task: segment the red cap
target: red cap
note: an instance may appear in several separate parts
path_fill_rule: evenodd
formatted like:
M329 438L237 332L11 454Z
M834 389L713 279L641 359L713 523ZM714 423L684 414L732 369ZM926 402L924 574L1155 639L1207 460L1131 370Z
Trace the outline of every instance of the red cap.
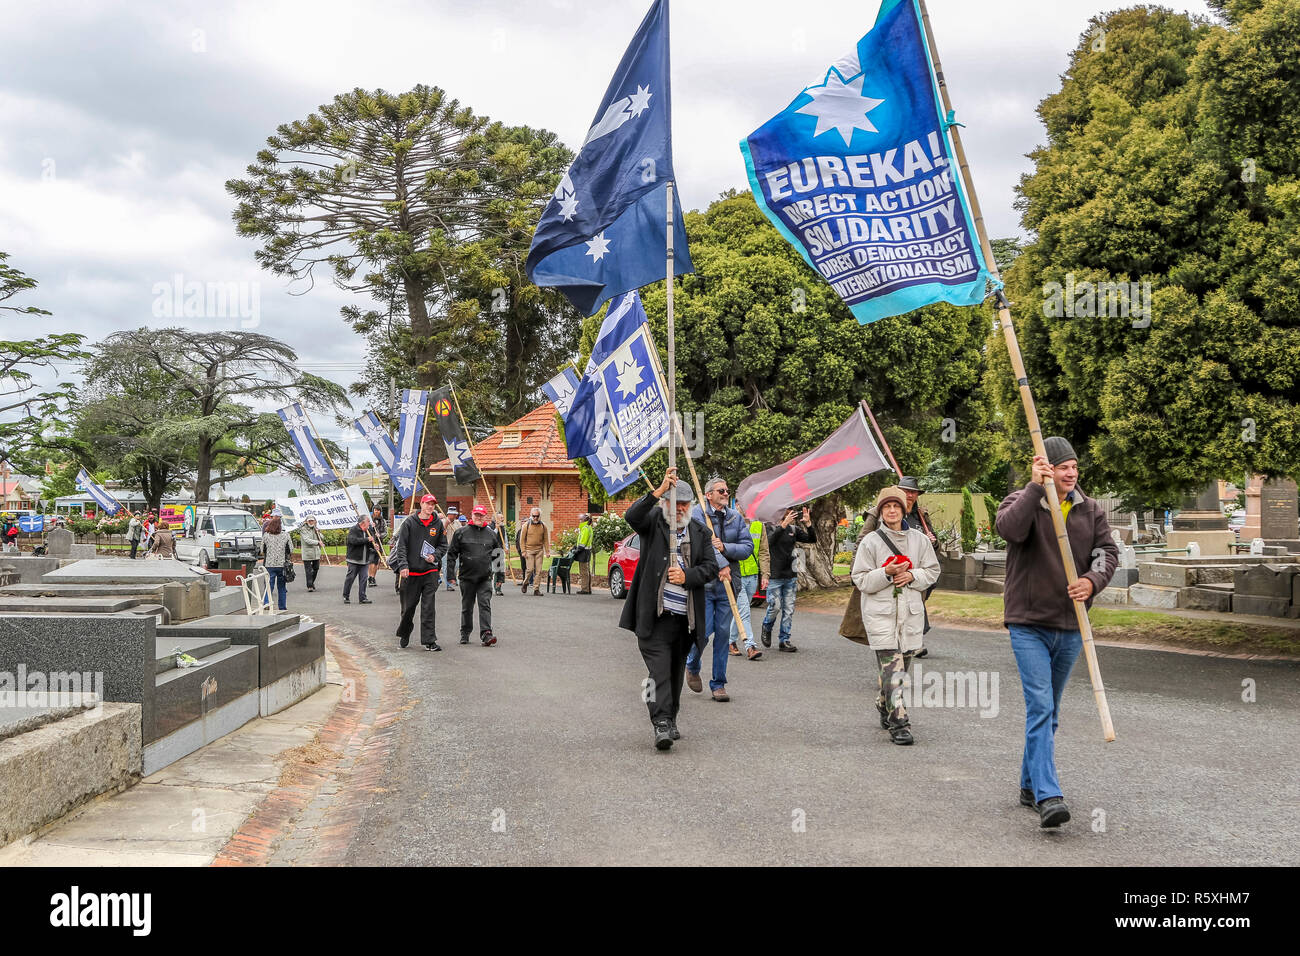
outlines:
M430 494L425 494L420 500L420 504L429 503L437 504L437 498Z
M487 515L487 509L483 506L475 506L472 513L476 516L481 515Z

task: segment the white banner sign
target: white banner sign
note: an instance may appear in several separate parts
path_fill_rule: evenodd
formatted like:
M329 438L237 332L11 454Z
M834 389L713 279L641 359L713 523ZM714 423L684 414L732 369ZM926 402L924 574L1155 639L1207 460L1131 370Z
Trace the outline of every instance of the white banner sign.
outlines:
M365 501L359 489L349 486L322 494L282 499L277 499L277 506L288 506L298 518L299 526L304 525L308 517L316 517L318 529L332 529L349 528L357 522L359 513L364 515L368 513Z

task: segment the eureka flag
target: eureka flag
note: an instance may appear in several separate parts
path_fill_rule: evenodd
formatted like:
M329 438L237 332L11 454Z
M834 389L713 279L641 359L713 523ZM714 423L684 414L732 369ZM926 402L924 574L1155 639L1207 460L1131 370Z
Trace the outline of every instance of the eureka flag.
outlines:
M367 411L366 415L354 421L353 426L367 442L372 451L403 497L410 497L414 492L415 481L413 477L394 472L397 458L396 447L387 429L373 411Z
M852 52L829 68L821 81L805 89L782 111L741 142L751 188L764 213L864 324L939 302L975 306L984 299L989 273L947 136L954 117L942 115L917 0L884 0L874 25Z
M526 262L526 274L536 285L558 287L575 307L592 316L608 298L666 277L666 186L673 178L669 84L668 0L655 0L620 62L578 155L561 179L538 224ZM674 275L693 272L677 194L674 190Z
M103 511L110 516L117 514L123 507L109 491L94 481L83 466L78 473L75 484L77 488L89 494Z
M861 477L889 467L870 432L863 410L860 404L851 417L816 449L743 480L736 490L737 506L751 522L755 517L766 522L778 521L786 509L838 489Z
M428 409L428 390L404 389L399 410L398 438L395 446L396 460L390 474L396 487L408 496L414 493L417 478L416 474Z
M333 482L339 480L336 473L318 444L318 439L300 403L295 403L290 406L279 409L278 413L290 435L310 484L315 485Z
M584 457L608 495L614 495L636 482L642 473L629 463L627 455L614 431L609 426L609 418L605 413L595 439L595 447L592 453L585 456L570 455L570 457ZM569 366L542 387L544 393L554 404L565 424L566 448L569 443L569 434L573 426L570 421L570 409L580 384L577 372ZM607 398L602 393L599 397L603 405L607 403Z

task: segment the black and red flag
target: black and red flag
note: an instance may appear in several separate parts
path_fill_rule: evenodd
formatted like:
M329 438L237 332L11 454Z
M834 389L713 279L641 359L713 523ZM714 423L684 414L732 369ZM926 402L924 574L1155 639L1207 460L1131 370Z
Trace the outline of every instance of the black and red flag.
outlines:
M747 478L740 483L736 494L737 504L748 520L778 521L787 509L838 489L857 479L889 467L869 428L862 406L859 406L845 423L814 450Z
M476 483L481 476L474 461L468 437L456 409L452 394L451 386L445 386L429 393L429 407L434 416L451 463L456 483L466 485Z

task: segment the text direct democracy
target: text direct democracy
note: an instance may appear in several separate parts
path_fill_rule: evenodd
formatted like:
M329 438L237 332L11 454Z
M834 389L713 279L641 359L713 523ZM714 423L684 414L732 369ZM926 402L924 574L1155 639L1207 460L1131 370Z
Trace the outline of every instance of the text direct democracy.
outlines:
M974 279L979 271L947 158L943 155L937 130L922 141L913 139L899 148L859 155L807 157L764 172L761 179L768 203L800 238L814 266L848 303L868 293L880 294L922 277L961 282Z

